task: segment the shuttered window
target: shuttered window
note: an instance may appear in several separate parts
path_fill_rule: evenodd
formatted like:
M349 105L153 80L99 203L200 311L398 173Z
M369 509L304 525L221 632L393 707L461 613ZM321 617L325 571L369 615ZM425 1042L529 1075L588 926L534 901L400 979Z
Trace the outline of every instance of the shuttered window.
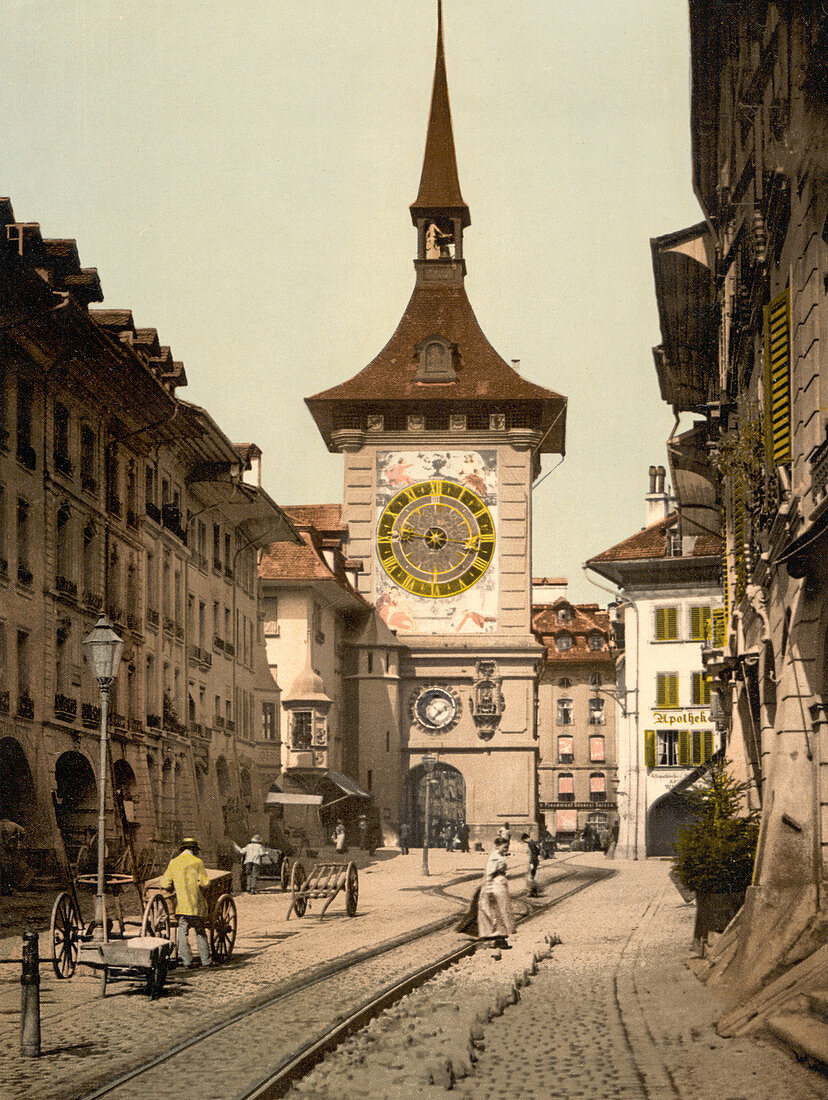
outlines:
M656 766L656 735L655 730L644 730L644 745L645 767L652 768Z
M691 606L690 614L691 639L698 641L710 641L711 608L707 606Z
M710 701L710 677L704 672L693 672L693 707L705 707Z
M657 673L656 700L657 707L665 709L678 707L678 673Z
M724 648L727 643L727 611L723 608L713 610L712 620L713 624L713 646L716 648Z
M569 735L563 735L558 737L558 761L564 763L572 763L574 758L574 738Z
M665 607L656 609L656 641L676 640L678 636L677 607Z
M708 729L706 730L700 730L694 729L692 732L692 765L698 765L706 763L711 759L713 753L713 731Z
M679 766L690 766L691 762L691 734L689 729L679 730L678 759Z
M735 581L735 600L738 605L745 595L747 580L746 549L745 542L745 513L744 486L738 481L734 485L734 525L733 529L734 547Z
M791 322L790 289L786 288L783 292L775 297L764 309L765 377L765 432L767 456L773 466L788 464L791 460Z
M590 760L593 762L603 762L605 759L605 740L603 736L590 736Z

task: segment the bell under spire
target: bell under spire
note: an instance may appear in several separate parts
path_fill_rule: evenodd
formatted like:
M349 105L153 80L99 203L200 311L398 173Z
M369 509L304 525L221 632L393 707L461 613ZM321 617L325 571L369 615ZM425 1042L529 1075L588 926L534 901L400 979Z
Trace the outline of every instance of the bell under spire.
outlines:
M438 19L436 59L431 103L423 165L417 198L410 208L413 223L417 226L424 218L458 220L461 228L467 227L471 222L469 209L462 196L459 180L452 126L445 62L443 39L442 0L438 0Z

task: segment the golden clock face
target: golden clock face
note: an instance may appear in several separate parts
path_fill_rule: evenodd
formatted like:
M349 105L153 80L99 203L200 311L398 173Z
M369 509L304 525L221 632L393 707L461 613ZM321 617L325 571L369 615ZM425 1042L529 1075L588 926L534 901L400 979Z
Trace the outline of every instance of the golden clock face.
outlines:
M474 492L457 482L441 479L434 479L411 485L400 491L388 502L380 516L377 529L377 549L383 569L394 582L411 593L425 598L444 598L457 595L477 583L485 573L494 556L495 534L492 516L483 500Z

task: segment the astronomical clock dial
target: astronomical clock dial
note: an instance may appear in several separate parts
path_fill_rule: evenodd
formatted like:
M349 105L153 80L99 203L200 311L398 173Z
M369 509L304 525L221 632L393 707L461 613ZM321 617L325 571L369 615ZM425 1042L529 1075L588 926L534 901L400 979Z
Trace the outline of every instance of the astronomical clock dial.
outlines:
M383 569L396 584L417 596L428 598L443 598L455 596L476 584L487 570L494 556L495 542L494 522L487 506L475 492L457 482L441 479L434 479L413 484L400 491L388 502L380 516L377 528L377 550Z
M421 689L413 694L410 706L412 718L420 727L428 732L443 732L453 727L460 718L460 700L454 691L444 686L429 686Z

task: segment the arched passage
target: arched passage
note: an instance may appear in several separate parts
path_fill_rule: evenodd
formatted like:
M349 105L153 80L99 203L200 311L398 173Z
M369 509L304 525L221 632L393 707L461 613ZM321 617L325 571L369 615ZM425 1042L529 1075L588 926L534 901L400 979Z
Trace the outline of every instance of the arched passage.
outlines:
M646 851L647 856L672 856L681 830L692 823L692 816L689 803L685 792L671 792L664 795L653 804L648 813Z
M443 841L443 833L447 825L451 827L453 836L457 826L466 821L466 785L462 773L451 765L439 761L435 764L432 774L432 786L430 796L430 846L439 846ZM413 846L422 846L425 833L425 814L426 772L421 763L410 770L406 780L405 795L405 818L411 825L411 842Z
M68 751L59 756L55 767L56 793L59 810L58 822L71 860L76 859L79 851L90 839L97 830L97 782L91 765L84 755L76 751Z
M8 737L0 739L0 818L12 821L28 830L32 822L28 819L35 807L35 788L31 772L22 747L14 738Z

